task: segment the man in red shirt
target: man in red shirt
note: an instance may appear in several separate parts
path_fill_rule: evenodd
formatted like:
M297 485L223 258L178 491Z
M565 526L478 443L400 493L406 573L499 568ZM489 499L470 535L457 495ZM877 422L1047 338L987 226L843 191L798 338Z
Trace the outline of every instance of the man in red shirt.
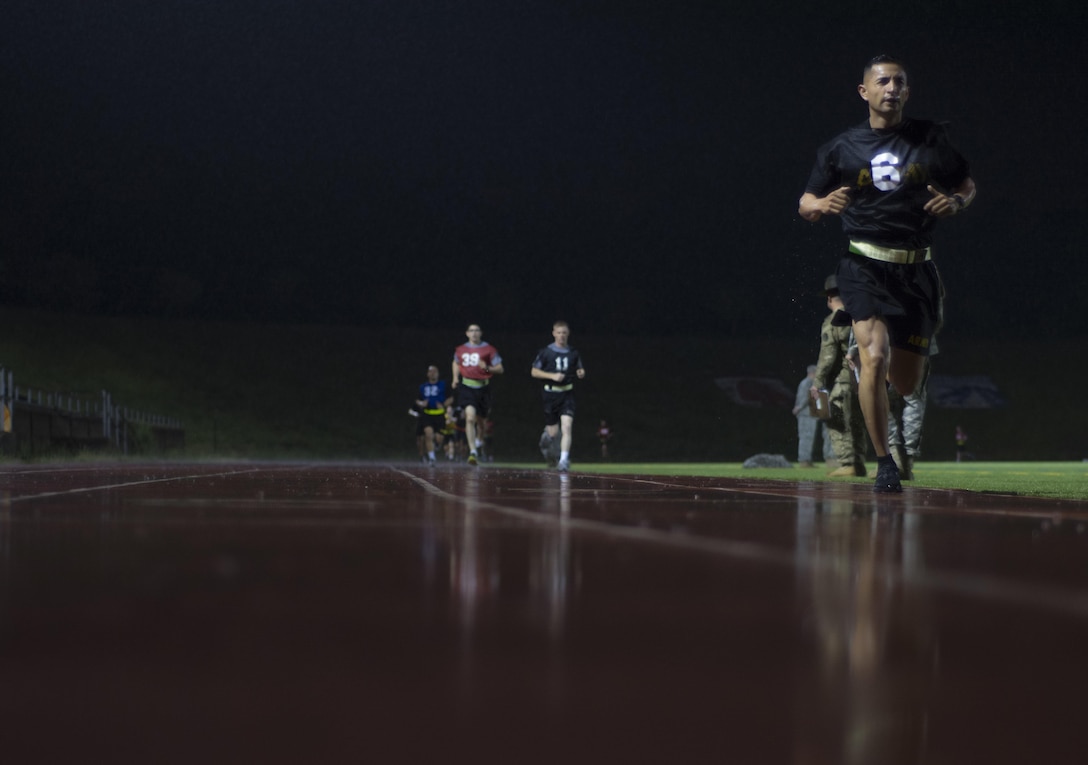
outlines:
M452 385L456 393L457 404L465 410L466 436L470 452L468 459L470 465L478 465L477 423L489 415L491 398L489 384L492 376L503 373L502 359L497 349L481 339L483 329L477 324L470 324L466 330L467 342L456 348L452 364Z

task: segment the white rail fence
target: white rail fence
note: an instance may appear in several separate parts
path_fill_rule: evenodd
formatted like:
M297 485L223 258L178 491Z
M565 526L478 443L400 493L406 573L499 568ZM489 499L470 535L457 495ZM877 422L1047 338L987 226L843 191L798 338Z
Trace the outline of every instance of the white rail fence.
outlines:
M58 450L113 449L123 454L164 453L185 447L185 431L179 420L134 409L114 403L111 394L104 390L98 395L55 393L15 386L13 372L0 367L0 397L2 421L0 425L0 447L5 453L27 456Z

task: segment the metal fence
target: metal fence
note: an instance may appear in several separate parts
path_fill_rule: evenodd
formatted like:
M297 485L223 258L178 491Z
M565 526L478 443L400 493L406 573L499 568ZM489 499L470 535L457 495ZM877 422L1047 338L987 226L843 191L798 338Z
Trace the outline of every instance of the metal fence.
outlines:
M134 409L114 403L110 393L102 390L100 395L53 393L15 386L13 372L0 367L0 401L2 405L2 423L0 447L4 453L28 456L54 451L115 450L122 454L162 454L184 448L185 431L179 420Z

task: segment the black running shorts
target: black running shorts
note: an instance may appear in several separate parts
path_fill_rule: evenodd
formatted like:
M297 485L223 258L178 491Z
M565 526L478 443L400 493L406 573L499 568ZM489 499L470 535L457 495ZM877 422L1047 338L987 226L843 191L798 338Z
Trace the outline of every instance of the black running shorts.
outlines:
M478 417L485 418L488 416L491 406L491 396L490 387L486 386L479 388L473 388L463 384L457 386L457 394L456 401L457 405L463 408L470 406L474 407Z
M929 356L933 338L940 324L943 292L936 264L931 260L913 264L897 264L880 261L849 252L841 260L836 274L840 293L846 311L855 322L879 316L888 327L891 347Z
M575 416L575 402L573 391L563 391L555 392L543 391L543 407L545 419L545 425L550 426L558 424L562 415Z

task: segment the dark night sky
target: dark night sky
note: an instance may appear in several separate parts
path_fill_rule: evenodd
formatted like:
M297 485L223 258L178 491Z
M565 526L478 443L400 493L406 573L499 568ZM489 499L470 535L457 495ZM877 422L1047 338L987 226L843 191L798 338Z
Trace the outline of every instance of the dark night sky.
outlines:
M971 0L910 3L880 10L872 2L770 3L742 11L721 0L457 0L337 0L7 0L0 25L0 299L10 303L101 313L428 327L457 327L470 320L508 329L536 329L562 314L583 332L807 332L823 310L815 292L844 242L836 221L811 227L795 211L816 147L866 114L854 90L864 61L881 51L906 58L913 88L908 114L951 121L954 138L971 163L981 193L970 213L937 229L938 259L949 290L950 331L1083 334L1082 294L1088 281L1084 132L1085 12L1081 3L1050 0L1020 8Z

